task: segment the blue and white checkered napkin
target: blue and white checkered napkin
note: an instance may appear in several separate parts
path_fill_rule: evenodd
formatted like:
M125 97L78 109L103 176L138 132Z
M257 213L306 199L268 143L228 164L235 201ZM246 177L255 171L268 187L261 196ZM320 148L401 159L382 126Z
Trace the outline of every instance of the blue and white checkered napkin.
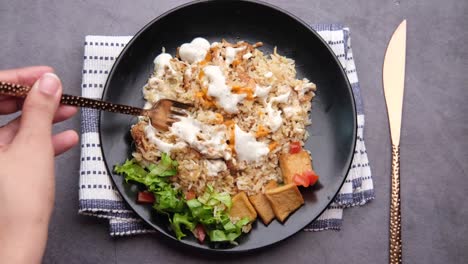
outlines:
M98 111L90 109L82 109L81 136L81 159L79 189L79 213L109 219L111 236L126 235L153 232L125 203L110 179L103 161L98 132ZM358 121L357 142L352 167L343 186L332 204L319 218L307 227L304 231L317 231L330 229L339 230L342 223L342 212L344 208L359 205L363 205L374 198L374 191L371 173L363 136L364 122L364 116L363 107L357 75L351 47L349 29L336 25L318 25L313 26L332 48L345 70L351 83L357 107ZM103 90L108 74L118 55L131 38L131 36L87 36L85 42L82 88L82 96L92 98L101 98Z

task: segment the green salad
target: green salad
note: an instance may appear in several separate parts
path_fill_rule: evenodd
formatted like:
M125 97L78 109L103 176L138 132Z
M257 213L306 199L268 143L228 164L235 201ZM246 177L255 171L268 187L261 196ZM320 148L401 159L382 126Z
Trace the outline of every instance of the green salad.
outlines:
M227 193L220 193L215 191L212 186L208 186L203 194L198 197L187 197L180 189L175 187L170 180L170 177L177 174L177 161L171 159L169 155L163 153L162 157L158 164L152 164L145 166L139 165L135 159L127 160L124 164L115 166L114 171L119 174L125 177L126 182L132 182L144 185L145 191L138 194L139 202L147 203L151 203L156 212L168 218L171 228L175 235L179 240L186 236L190 231L202 244L207 236L211 242L228 242L234 244L238 244L234 241L242 234L242 228L249 223L248 217L235 221L231 220L229 216L229 211L232 205L231 196Z

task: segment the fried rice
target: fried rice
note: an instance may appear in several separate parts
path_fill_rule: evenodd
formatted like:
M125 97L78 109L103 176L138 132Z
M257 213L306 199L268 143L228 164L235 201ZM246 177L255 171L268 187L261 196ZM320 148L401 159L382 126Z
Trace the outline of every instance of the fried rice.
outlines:
M269 180L281 182L282 178L279 162L280 153L288 151L290 142L300 142L302 146L307 136L306 126L310 125L309 114L312 99L315 95L316 86L307 79L296 79L295 61L280 55L275 48L272 54L266 55L258 49L263 43L251 44L241 41L234 44L226 41L210 43L203 39L198 38L190 43L182 45L177 51L175 58L164 52L155 59L155 70L143 88L143 94L146 101L145 108L149 108L160 99L167 98L195 105L188 112L189 118L176 123L171 128L169 132L163 132L153 128L147 117L140 117L139 122L130 129L136 146L133 156L141 164L156 163L165 151L178 162L178 174L171 179L176 187L201 194L209 184L219 192L227 192L233 195L241 191L251 195L264 191L264 187ZM230 90L221 95L215 95L213 85L219 85ZM242 137L250 143L243 146ZM232 100L228 102L224 101L229 95ZM218 83L224 80L225 85Z

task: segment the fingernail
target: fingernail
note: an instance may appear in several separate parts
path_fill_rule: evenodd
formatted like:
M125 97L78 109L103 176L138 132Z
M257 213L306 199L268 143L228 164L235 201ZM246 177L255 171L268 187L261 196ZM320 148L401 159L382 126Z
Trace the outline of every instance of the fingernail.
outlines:
M53 73L45 73L40 79L38 85L41 92L48 95L55 95L59 89L60 83L58 76Z

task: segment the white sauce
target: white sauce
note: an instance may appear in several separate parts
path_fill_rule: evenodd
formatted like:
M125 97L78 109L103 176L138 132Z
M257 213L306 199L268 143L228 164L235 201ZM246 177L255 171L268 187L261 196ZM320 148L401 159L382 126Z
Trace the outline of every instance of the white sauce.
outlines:
M160 78L163 76L166 70L167 69L169 69L173 74L174 72L174 71L171 66L170 61L172 58L173 57L169 54L165 53L160 53L154 60L156 76Z
M270 128L272 132L274 132L278 130L282 124L283 121L281 116L281 112L282 111L273 109L271 103L268 103L266 107L267 111L268 119L268 125Z
M266 143L256 141L255 137L251 134L243 131L235 124L235 149L239 160L252 161L258 161L263 156L269 154L269 149Z
M263 75L265 76L263 77L270 78L274 75L273 74L272 72L268 72Z
M147 125L144 130L146 138L153 144L162 152L170 154L171 150L175 148L181 148L185 146L185 144L183 143L172 144L163 141L156 136L156 129L150 125Z
M170 132L208 158L223 158L227 160L231 159L231 153L227 151L228 147L226 143L226 128L224 125L212 126L204 124L191 117L181 117L179 121L174 123L170 128Z
M203 133L201 136L206 140L200 140L195 142L192 146L196 149L202 154L209 158L213 159L218 158L224 158L225 160L229 160L233 157L226 143L226 128L224 125L220 126L209 126L205 125L203 128Z
M264 87L257 85L256 84L256 88L254 94L255 97L263 98L267 97L272 88L271 86Z
M182 45L179 49L179 55L182 60L191 64L196 63L202 61L205 57L207 52L210 48L210 44L206 39L202 38L194 38L191 43L186 43Z
M230 47L226 47L226 64L230 65L234 60L237 54L237 52L245 50L246 48L244 45L243 47L235 48Z
M287 103L288 100L290 95L290 91L287 91L289 92L283 94L276 97L273 97L270 102L271 103L277 102L278 103Z
M281 110L277 110L273 109L272 104L276 102L279 103L286 103L289 97L290 93L291 92L287 92L287 93L274 97L268 102L266 107L267 111L268 121L268 125L272 131L273 132L277 131L281 126L283 122L283 120L281 116Z
M245 54L241 57L245 60L247 60L253 56L252 53L248 52L248 53Z
M192 118L188 117L180 117L180 121L176 122L170 127L170 131L175 135L186 142L191 145L197 140L197 134L201 132L201 123L198 121Z
M205 163L207 170L207 176L216 176L220 173L218 172L226 171L227 169L226 163L224 161L220 160L206 160Z
M235 94L231 93L231 88L226 85L226 81L224 76L221 70L218 66L206 66L203 70L208 80L208 95L216 98L219 104L226 112L231 113L237 113L238 111L237 104L243 100L247 96L244 94Z
M317 90L316 89L316 85L315 84L311 82L306 82L308 83L305 83L301 86L297 86L293 89L296 90L298 93L299 97L303 97L305 94L306 93L312 90L313 91ZM306 79L304 79L304 81L309 81Z

